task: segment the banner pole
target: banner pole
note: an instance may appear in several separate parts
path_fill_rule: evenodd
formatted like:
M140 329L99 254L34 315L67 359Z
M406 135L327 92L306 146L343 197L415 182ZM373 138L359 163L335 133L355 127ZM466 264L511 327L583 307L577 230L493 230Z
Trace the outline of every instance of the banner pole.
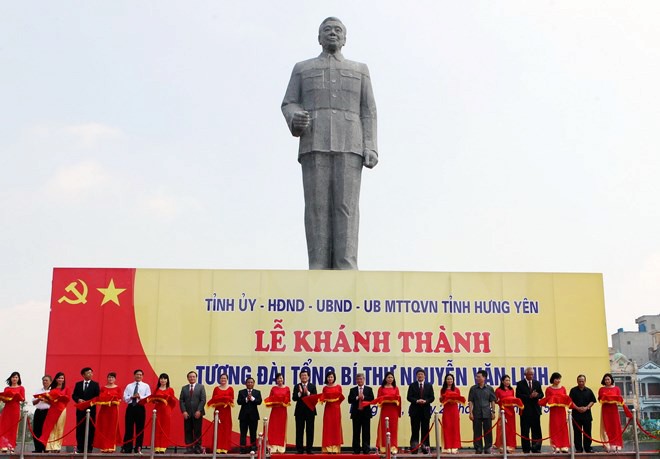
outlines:
M637 417L636 408L633 408L631 411L633 415L633 420L632 422L634 426L634 443L635 455L636 459L640 459L640 452L638 434Z
M436 459L440 459L441 455L441 451L440 430L440 425L439 420L438 413L434 413L434 426L435 430L436 450Z
M157 410L153 408L152 415L151 444L151 448L150 455L151 459L154 459L155 451L155 435L156 431L157 415Z
M84 441L83 448L84 446L83 459L87 459L88 455L89 437L89 429L90 425L91 409L87 407L85 414L85 426Z
M27 426L28 412L29 411L26 410L22 411L23 415L22 424L23 424L23 428L21 444L21 450L20 459L24 459L25 446L26 432Z
M270 455L268 445L268 434L267 436L268 428L268 424L269 422L268 417L264 417L263 420L263 445L262 443L263 451L261 457L270 457Z
M503 458L506 459L508 458L508 453L506 433L506 420L505 411L503 408L500 412L500 416L502 435L502 443L501 447L503 451Z
M572 409L568 409L567 412L567 419L569 430L569 440L571 459L575 459L575 452L574 431L572 413Z
M215 410L214 413L214 423L213 444L213 453L212 455L213 459L216 459L217 455L218 432L219 414L219 410Z
M389 417L385 417L386 438L386 459L391 459L391 435L389 431Z

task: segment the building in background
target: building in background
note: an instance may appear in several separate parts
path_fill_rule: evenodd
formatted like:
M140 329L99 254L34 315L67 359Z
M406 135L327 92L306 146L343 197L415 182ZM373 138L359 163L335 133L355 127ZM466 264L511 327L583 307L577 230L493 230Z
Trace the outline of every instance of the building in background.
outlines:
M639 414L639 418L643 420L660 420L660 363L659 359L660 329L660 315L644 315L636 319L638 326L638 331L625 331L621 329L611 336L613 345L610 349L610 364L615 383L619 387L627 405L631 408L635 408Z
M657 360L658 356L658 344L660 344L660 314L657 315L645 315L638 318L635 321L638 326L638 331L624 331L621 327L616 333L611 336L612 347L615 351L624 355L630 360L636 362L640 367L650 360L659 365L660 361Z

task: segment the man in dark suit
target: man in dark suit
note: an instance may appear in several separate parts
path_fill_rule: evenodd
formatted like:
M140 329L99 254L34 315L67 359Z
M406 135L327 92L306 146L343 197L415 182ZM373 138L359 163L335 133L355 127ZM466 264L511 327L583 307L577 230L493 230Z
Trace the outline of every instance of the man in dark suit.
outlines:
M197 383L197 372L191 371L187 374L188 384L182 387L179 399L180 409L184 418L184 429L185 443L188 445L185 453L192 454L190 453L202 454L201 444L202 426L203 417L205 413L206 393L203 385Z
M523 453L541 453L542 433L540 420L541 412L541 408L537 402L544 396L540 382L534 379L534 370L529 367L525 369L525 378L519 381L516 386L516 391L515 395L523 402L524 408L520 413L521 425L521 442ZM530 440L524 438L533 438L530 446Z
M74 389L72 396L74 403L82 403L100 395L100 387L98 383L92 380L93 375L93 371L90 367L86 367L81 370L83 380L76 383ZM76 438L77 442L76 453L83 453L85 448L85 433L86 423L84 420L86 416L86 410L76 410ZM96 408L97 407L93 406L89 408L90 410L90 419L87 451L92 453L95 429L94 424L95 420Z
M296 428L296 450L299 455L305 452L312 455L312 449L314 437L314 425L316 413L316 409L311 409L304 403L303 399L310 395L317 394L317 390L314 384L309 382L309 371L306 369L302 369L299 376L300 382L292 390L293 394L292 398L296 403L294 413ZM303 446L303 439L306 435L305 449Z
M417 454L421 439L425 438L421 447L423 453L428 453L430 450L430 444L428 435L432 408L431 405L435 399L432 385L425 381L425 371L419 367L416 372L416 377L417 381L409 385L406 399L410 402L409 413L411 424L411 434L410 445L412 454Z
M246 388L238 391L237 403L241 406L238 418L240 427L240 454L246 454L250 451L256 451L256 445L257 429L259 417L258 405L262 404L262 398L259 390L254 389L254 379L250 377L245 380ZM246 437L249 428L250 438L250 449L246 445Z
M350 389L348 399L350 406L350 416L352 421L353 433L352 447L354 454L370 454L370 425L372 414L371 406L363 407L359 406L362 401L370 401L374 400L374 394L372 388L365 385L365 377L363 373L356 374L356 386Z

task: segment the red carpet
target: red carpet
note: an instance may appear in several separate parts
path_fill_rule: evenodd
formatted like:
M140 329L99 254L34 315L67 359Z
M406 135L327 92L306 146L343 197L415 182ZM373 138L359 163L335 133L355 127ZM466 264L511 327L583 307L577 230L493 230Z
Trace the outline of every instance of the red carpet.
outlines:
M368 458L373 459L378 457L374 450L374 454L364 455L354 455L350 453L338 454L330 454L316 453L311 455L305 454L272 454L270 459L353 459Z

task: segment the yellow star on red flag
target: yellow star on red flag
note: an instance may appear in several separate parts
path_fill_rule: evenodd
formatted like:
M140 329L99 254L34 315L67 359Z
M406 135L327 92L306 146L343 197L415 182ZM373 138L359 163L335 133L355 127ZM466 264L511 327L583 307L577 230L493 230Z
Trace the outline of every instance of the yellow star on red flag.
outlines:
M114 302L119 307L119 295L127 289L123 288L117 288L114 283L114 279L111 279L109 284L107 288L97 288L98 291L104 295L101 305L102 306L110 301Z

